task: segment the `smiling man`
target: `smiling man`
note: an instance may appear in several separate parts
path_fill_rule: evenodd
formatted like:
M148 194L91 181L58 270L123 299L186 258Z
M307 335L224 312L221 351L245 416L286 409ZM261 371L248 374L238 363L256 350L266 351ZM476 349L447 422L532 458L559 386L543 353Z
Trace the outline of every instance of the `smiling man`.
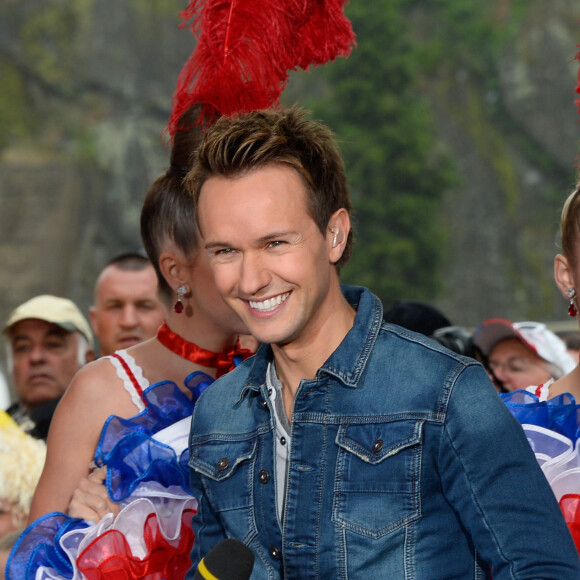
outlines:
M199 504L193 523L195 538L189 579L203 556L222 539L235 538L247 544L256 555L252 578L409 578L435 580L485 578L504 579L580 577L580 562L561 512L519 425L502 403L481 366L421 336L384 322L381 302L367 289L339 285L339 269L351 254L351 204L341 155L329 130L296 111L260 111L236 118L223 118L209 128L187 182L196 200L198 223L220 293L262 345L255 356L212 385L199 400L193 414L190 441L191 485Z

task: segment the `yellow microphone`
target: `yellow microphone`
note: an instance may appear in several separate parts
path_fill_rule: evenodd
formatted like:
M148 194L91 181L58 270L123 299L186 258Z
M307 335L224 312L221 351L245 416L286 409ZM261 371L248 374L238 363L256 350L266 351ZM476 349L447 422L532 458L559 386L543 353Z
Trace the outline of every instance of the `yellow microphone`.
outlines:
M246 545L239 541L234 539L227 539L222 541L209 551L207 555L200 561L194 575L194 580L247 580L250 578L254 564L254 556L252 552Z

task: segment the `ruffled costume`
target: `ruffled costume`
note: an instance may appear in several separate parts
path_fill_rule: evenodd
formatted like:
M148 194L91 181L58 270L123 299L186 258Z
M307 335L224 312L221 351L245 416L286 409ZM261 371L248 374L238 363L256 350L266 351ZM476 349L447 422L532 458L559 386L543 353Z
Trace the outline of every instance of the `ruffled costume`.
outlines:
M562 394L548 400L550 383L525 390L520 390L500 395L510 411L522 425L538 461L559 503L577 548L580 554L580 407L571 394Z
M188 439L191 416L196 399L215 379L197 370L185 379L185 385L192 396L190 400L174 382L166 381L154 384L143 392L144 410L129 420L111 415L104 425L94 458L97 467L107 466L106 486L110 497L123 507L118 515L109 514L96 524L55 512L43 516L25 530L13 548L6 570L6 580L90 579L111 580L143 579L154 580L183 578L190 567L190 553L194 538L190 522L198 505L189 488Z

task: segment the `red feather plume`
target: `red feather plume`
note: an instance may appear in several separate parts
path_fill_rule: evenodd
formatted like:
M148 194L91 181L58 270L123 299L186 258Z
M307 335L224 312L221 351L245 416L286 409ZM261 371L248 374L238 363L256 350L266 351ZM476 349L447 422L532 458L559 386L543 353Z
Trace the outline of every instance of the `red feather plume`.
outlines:
M182 27L189 27L198 40L197 46L181 71L173 100L173 108L167 129L172 138L175 134L179 119L194 104L203 103L200 123L205 127L220 115L276 106L287 82L289 70L323 64L339 56L348 56L354 44L354 34L350 23L343 13L344 0L285 0L278 2L271 0L191 0L189 5L181 14L183 22Z
M333 60L339 56L348 57L354 44L354 33L350 22L343 13L344 4L348 3L343 0L306 0L305 4L304 19L297 25L300 36L296 45L298 57L291 68L299 67L306 70L312 65L318 66Z

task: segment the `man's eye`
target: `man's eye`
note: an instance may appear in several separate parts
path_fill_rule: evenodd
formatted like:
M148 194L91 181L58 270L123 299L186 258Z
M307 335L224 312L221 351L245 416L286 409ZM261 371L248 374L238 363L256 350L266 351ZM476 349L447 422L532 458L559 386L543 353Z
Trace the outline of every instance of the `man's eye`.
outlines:
M274 248L272 247L278 247L284 244L284 242L280 240L277 240L269 242L268 247Z
M222 248L224 249L220 249L215 252L215 255L223 255L230 254L234 252L234 250L230 248Z

